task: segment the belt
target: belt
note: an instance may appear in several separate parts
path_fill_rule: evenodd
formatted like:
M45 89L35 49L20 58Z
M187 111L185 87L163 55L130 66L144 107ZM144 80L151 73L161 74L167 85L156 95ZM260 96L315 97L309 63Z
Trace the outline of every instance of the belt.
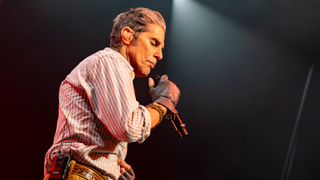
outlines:
M108 177L107 177L103 175L99 172L93 168L89 166L76 163L73 159L70 164L69 175L76 175L85 178L89 180L108 180Z

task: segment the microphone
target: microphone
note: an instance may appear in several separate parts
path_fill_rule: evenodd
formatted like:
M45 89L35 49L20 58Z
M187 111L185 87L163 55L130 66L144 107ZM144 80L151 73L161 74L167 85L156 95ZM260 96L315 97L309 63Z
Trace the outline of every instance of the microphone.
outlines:
M174 116L169 116L167 115L163 118L170 120L171 120L172 123L175 128L178 132L182 138L184 138L188 136L188 133L186 129L186 125L182 122L181 116L177 113L175 114L172 115ZM160 78L160 76L159 75L155 75L152 77L153 79L156 87L158 85Z

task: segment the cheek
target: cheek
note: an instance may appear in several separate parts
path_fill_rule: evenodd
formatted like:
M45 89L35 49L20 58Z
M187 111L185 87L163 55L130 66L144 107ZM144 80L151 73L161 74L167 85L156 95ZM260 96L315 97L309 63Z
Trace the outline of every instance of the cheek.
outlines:
M153 53L151 51L147 51L149 52L146 52L145 57L145 61L147 60L151 60L155 57L153 57Z

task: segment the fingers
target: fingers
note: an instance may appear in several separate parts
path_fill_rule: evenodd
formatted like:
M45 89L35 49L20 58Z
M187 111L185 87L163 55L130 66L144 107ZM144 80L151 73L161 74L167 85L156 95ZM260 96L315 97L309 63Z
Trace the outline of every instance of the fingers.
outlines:
M150 77L149 76L148 81L149 88L152 87L156 86L155 85L154 79ZM163 75L161 76L159 81L168 80L168 76L167 75Z
M135 175L133 170L129 164L128 164L123 160L119 160L117 161L120 166L121 166L120 171L119 179L117 180L133 180L135 179Z
M135 175L132 169L133 168L129 169L131 170L125 171L124 168L120 168L123 169L125 172L123 173L121 173L118 180L134 180L135 179Z
M148 81L149 87L154 87L155 85L155 84L154 80L150 77L149 76Z
M132 168L126 172L128 173L132 176L135 177L135 175L133 169Z
M126 180L124 176L122 175L120 175L118 179L119 180Z
M131 175L127 172L126 171L123 175L127 180L131 180L132 179Z
M120 171L121 174L123 174L127 171L126 170L125 168L121 168Z
M167 80L168 80L168 76L166 75L162 75L160 79L160 81Z
M122 168L119 170L122 171L120 170L124 168L124 170L130 170L131 168L131 166L124 161L122 160L118 160L118 163Z

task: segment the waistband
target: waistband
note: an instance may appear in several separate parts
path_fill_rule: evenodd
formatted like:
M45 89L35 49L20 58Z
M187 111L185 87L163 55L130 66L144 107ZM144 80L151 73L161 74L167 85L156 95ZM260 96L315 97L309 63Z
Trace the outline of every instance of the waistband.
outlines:
M90 180L113 180L110 177L103 175L98 171L91 167L83 164L76 163L76 161L72 160L70 163L70 167L69 171L68 176L71 174L72 175L77 175L81 177L86 178Z
M71 161L69 164L69 170L67 176L67 180L68 178L69 177L75 175L75 176L79 176L86 179L91 180L113 180L111 177L103 175L98 171L91 167L87 165L76 163L76 161L75 160L71 160ZM49 180L50 173L47 173L43 180Z

